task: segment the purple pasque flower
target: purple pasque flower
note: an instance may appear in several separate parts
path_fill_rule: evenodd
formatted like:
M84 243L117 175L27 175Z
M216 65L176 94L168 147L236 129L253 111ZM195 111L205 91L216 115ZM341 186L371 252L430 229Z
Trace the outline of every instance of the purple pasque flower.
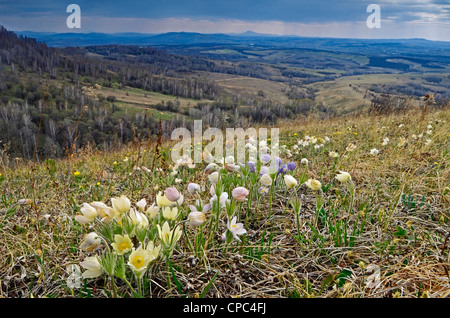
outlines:
M281 173L286 173L288 171L288 167L287 164L282 165L279 169L278 174Z
M253 173L256 171L256 167L255 163L251 161L247 161L247 165L250 169L250 172Z
M268 174L269 170L269 167L265 166L262 166L260 170L260 176L265 175L263 174Z
M294 162L289 162L287 165L288 169L291 171L295 170L296 168L296 163Z
M270 162L271 158L271 156L270 155L266 153L267 154L263 154L260 159L262 163L266 164Z

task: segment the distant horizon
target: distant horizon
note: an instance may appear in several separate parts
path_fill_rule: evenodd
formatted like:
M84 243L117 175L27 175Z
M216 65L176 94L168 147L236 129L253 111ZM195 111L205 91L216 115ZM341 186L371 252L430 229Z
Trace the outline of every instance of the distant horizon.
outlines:
M252 33L258 36L277 37L317 38L324 39L330 38L331 39L365 40L371 40L375 41L379 40L384 41L407 40L421 40L433 42L441 42L450 43L450 40L432 40L424 38L417 37L403 38L365 38L361 37L327 36L310 36L306 35L284 34L280 34L260 33L250 30L244 32L238 33L231 33L221 32L207 33L187 31L173 31L157 33L133 32L100 32L96 31L76 32L71 31L67 32L36 31L24 30L14 30L6 29L9 31L20 34L28 33L31 34L35 33L36 34L59 35L64 34L83 34L87 35L92 34L117 35L133 34L138 35L143 35L154 36L175 33L173 34L180 33L192 34L207 35L224 35L231 36L235 35L239 36L243 35L247 33Z
M295 36L325 38L368 39L423 39L434 41L450 42L450 2L443 0L348 0L344 1L318 0L313 2L305 0L280 0L275 2L271 0L166 0L162 1L150 0L128 0L126 3L108 0L79 0L68 2L53 0L34 1L30 0L0 0L0 24L11 30L19 32L88 33L102 33L106 34L123 33L162 34L172 32L188 32L208 34L240 34L250 30L259 34L268 34L280 36ZM73 14L78 14L80 24L69 26L68 19ZM75 5L79 9L77 13L68 4Z

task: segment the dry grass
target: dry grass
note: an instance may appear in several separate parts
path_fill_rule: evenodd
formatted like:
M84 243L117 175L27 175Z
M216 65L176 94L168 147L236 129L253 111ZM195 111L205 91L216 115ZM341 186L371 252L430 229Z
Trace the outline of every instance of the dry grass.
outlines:
M201 254L190 252L184 234L171 258L173 273L179 283L178 288L163 259L155 263L149 271L146 296L161 297L199 296L205 291L205 297L445 297L450 294L449 270L450 174L449 160L450 142L450 110L442 110L426 115L423 119L416 113L392 116L344 118L321 122L313 121L280 123L282 135L281 143L291 150L292 156L283 159L298 163L293 175L300 181L310 178L320 180L325 189L323 211L316 209L316 194L305 186L298 187L296 196L303 201L297 224L296 214L287 201L290 192L285 190L281 181L275 194L269 218L269 196L253 198L248 210L242 209L241 219L247 230L242 243L234 242L226 246L218 240L205 244ZM150 143L106 153L85 149L71 158L38 164L33 172L29 163L15 163L3 155L0 170L0 297L111 297L110 286L106 278L90 279L79 289L67 288L67 265L80 263L88 254L78 249L82 236L93 229L75 222L74 217L82 203L97 200L109 203L109 198L125 194L134 202L144 198L153 203L157 192L174 183L168 166L160 166L164 171L147 173L134 167L152 167L154 145ZM185 193L185 206L195 199L185 192L187 182L196 182L209 188L209 184L202 170L205 165L199 165L194 169L184 171L176 187ZM317 150L312 145L295 150L293 146L307 135L331 139ZM356 187L353 201L346 187L334 178L339 169L349 172ZM35 187L37 210L29 203L19 204L21 199L33 200L32 174L36 177ZM130 297L127 286L118 282L119 296ZM225 218L219 224L218 238L226 227ZM300 165L301 157L310 160L307 167ZM353 151L345 150L350 142L357 146ZM330 158L329 151L337 151L340 157ZM209 190L201 194L204 200L209 201ZM371 148L379 149L379 155L370 155ZM187 228L188 237L193 238L193 230ZM381 146L387 136L389 144ZM163 152L167 162L169 153ZM402 137L406 142L400 147Z

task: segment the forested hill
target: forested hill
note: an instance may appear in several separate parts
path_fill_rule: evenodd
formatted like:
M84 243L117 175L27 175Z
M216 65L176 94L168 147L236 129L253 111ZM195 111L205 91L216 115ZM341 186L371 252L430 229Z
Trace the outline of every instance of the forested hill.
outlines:
M202 64L208 63L198 58L190 58L169 54L164 51L151 48L145 48L146 60L138 60L134 63L129 59L123 64L125 60L109 55L122 50L130 50L130 48L122 48L118 46L104 47L95 49L111 52L104 58L99 54L87 55L85 50L74 48L58 49L50 48L44 43L37 42L35 39L19 36L12 32L7 31L4 27L0 27L0 62L10 66L14 72L18 66L22 72L26 70L41 73L45 73L54 79L58 79L62 76L76 83L80 76L89 76L94 82L101 78L107 87L113 81L124 85L177 96L197 99L214 97L216 91L213 82L198 78L192 79L173 71L179 69L183 72L193 64ZM135 50L143 50L136 47Z
M189 65L189 59L172 55L160 50L147 48L146 53L147 58L153 56L153 60L134 62L82 52L77 48L67 49L52 48L34 39L20 36L0 26L0 148L12 155L31 159L36 143L39 157L60 156L73 147L93 143L107 147L132 140L138 134L143 137L153 134L158 128L159 118L144 115L144 110L139 114L128 112L117 105L113 96L102 96L103 91L89 92L82 88L108 87L112 90L128 87L153 92L197 100L214 98L216 91L214 82L198 77L187 77L181 72L174 71L175 67L170 68L166 65ZM176 105L170 103L163 106L176 113ZM42 120L40 138L36 139L42 111ZM116 46L110 50L121 50Z

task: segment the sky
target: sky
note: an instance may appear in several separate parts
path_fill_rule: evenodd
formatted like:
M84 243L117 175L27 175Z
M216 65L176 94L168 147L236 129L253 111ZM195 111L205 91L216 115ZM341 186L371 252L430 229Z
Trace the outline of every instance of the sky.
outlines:
M122 32L156 33L175 32L225 33L241 33L249 30L260 33L286 35L350 38L422 38L433 40L450 41L450 0L396 0L392 1L380 0L343 0L339 1L325 0L155 0L128 0L124 1L102 0L0 0L0 24L13 31L55 32L61 33L70 32L86 33L91 32L113 33ZM66 20L71 13L66 12L68 4L78 4L81 10L81 29L72 29L67 27ZM377 4L380 9L380 28L369 28L366 21L373 12L367 12L368 4Z

